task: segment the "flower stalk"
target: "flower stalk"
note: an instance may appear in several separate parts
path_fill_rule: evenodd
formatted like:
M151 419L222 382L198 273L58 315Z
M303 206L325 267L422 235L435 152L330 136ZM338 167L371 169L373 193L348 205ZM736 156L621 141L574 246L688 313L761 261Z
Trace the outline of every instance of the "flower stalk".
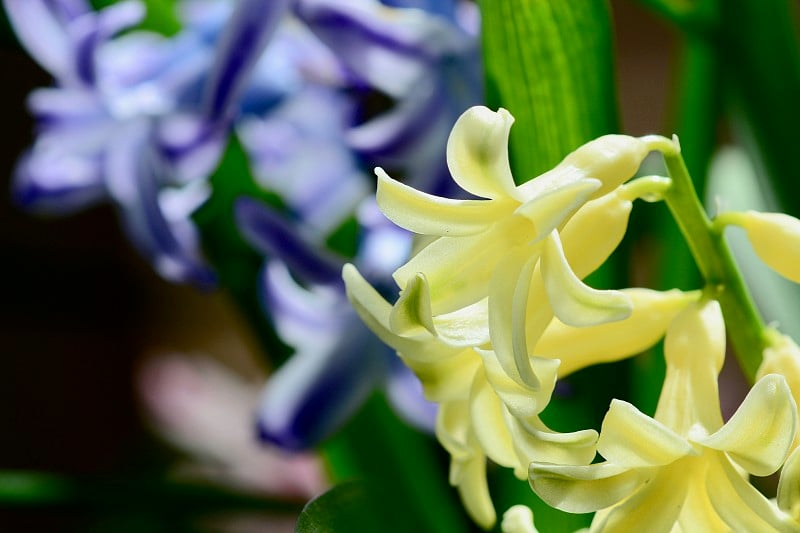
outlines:
M666 148L662 151L667 169L673 184L664 194L664 199L686 241L706 284L705 291L720 302L737 359L746 378L752 383L762 359L763 350L771 346L769 331L757 309L721 231L708 217L699 200L691 178L681 155L676 139L672 148Z

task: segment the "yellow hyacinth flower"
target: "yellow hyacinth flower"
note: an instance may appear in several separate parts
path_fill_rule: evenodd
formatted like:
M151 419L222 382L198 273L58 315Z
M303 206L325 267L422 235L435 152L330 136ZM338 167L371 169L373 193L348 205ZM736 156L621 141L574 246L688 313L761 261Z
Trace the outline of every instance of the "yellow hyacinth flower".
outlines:
M606 461L586 466L567 466L537 463L531 465L530 478L533 489L550 505L571 512L596 512L590 531L634 531L646 524L648 531L799 531L798 524L749 484L743 472L763 476L773 473L783 464L794 436L797 422L796 406L784 378L774 374L767 375L757 382L735 414L724 425L719 405L717 378L724 359L725 329L719 305L714 301L704 301L688 307L678 315L670 326L665 341L666 379L654 418L648 417L626 402L614 400L604 420L597 448Z
M535 390L517 384L505 374L490 346L487 328L478 324L486 320L486 309L481 305L438 317L432 317L424 276L414 277L394 307L385 301L352 265L347 265L343 272L349 298L362 319L384 342L391 346L420 379L427 398L440 404L436 429L437 438L452 456L450 482L457 487L467 510L477 523L487 528L495 524L496 514L489 494L486 476L486 458L514 470L523 479L532 458L576 464L588 464L593 457L597 433L591 430L565 434L553 432L539 420L538 415L547 405L555 385L558 361L534 357L530 362L540 384ZM521 416L512 415L496 390L520 400L523 412Z
M537 254L546 238L559 228L587 201L607 194L632 177L650 150L663 144L663 138L637 138L621 135L606 135L584 145L569 155L555 168L519 186L514 183L508 161L508 136L514 118L504 109L494 112L484 107L477 106L465 111L454 126L447 144L447 162L453 178L466 192L483 199L449 199L423 193L392 179L381 169L376 169L378 180L377 200L385 215L398 225L418 234L434 236L434 240L393 274L401 290L418 273L424 273L431 288L431 304L434 315L450 312L474 303L487 296L492 274L509 249L519 246L533 246L530 255Z
M743 228L754 250L761 260L782 276L796 283L800 283L800 219L781 213L765 213L750 210L745 212L726 212L719 215L715 223L722 226L727 225L735 225Z

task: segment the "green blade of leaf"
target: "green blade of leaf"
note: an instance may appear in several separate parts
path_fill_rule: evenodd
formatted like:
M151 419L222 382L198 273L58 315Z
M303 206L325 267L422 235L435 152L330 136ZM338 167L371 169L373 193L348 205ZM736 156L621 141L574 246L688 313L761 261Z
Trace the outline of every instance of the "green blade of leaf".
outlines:
M526 181L553 167L568 153L589 140L617 129L617 114L613 68L611 23L607 3L603 0L566 0L555 2L536 0L482 0L480 4L482 17L483 52L486 75L487 105L493 108L501 106L509 110L516 119L510 138L511 165L517 180Z

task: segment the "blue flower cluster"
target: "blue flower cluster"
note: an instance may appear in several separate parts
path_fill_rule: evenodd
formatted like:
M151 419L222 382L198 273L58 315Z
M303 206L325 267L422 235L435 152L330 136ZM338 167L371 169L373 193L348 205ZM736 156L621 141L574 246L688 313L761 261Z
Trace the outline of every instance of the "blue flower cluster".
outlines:
M453 194L444 156L446 137L460 112L481 100L476 8L469 0L184 0L175 5L182 31L168 37L136 28L146 13L141 1L125 0L95 11L86 0L2 0L20 43L54 79L54 87L35 90L27 102L37 121L37 140L17 165L13 191L19 203L35 211L66 214L103 200L115 204L130 239L165 279L207 286L215 284L213 268L205 261L191 216L211 195L209 181L233 135L246 152L255 183L279 196L286 208L279 210L245 196L236 201L236 222L246 241L266 258L260 282L263 305L282 339L296 351L267 383L259 416L259 434L266 440L294 450L313 446L341 425L376 387L383 386L400 414L422 427L430 427L434 414L406 369L361 323L347 304L341 277L342 264L352 260L376 287L388 282L392 271L406 260L411 248L411 236L387 223L374 205L372 166L388 167L416 188L443 195ZM360 223L356 257L343 258L325 246L326 238L351 217Z

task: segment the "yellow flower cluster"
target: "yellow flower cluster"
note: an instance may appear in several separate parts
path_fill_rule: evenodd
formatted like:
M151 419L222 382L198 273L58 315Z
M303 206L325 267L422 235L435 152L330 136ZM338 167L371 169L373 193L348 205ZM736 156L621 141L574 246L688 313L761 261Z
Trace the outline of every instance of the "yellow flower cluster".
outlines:
M427 245L393 274L400 291L396 303L387 302L350 264L343 271L350 301L368 326L402 358L421 380L426 396L440 405L435 433L451 457L450 481L456 486L469 513L479 525L489 528L497 521L486 478L487 459L512 470L552 506L572 512L598 511L591 531L631 531L647 515L648 530L796 530L797 522L786 509L800 508L799 476L788 482L776 506L749 485L743 472L764 476L781 468L796 434L796 406L784 377L766 371L735 415L723 425L716 382L725 352L725 327L718 303L699 292L659 291L638 288L609 291L594 290L581 281L607 259L623 238L634 199L656 200L671 185L667 178L648 177L630 181L650 151L680 151L676 143L662 137L603 136L578 148L553 169L521 185L515 185L509 166L507 144L513 119L507 111L475 107L466 111L454 126L447 147L448 166L455 182L475 199L446 199L415 191L377 169L379 206L394 223L429 238ZM636 355L665 336L668 371L656 414L652 419L625 402L614 400L601 429L562 433L549 429L540 418L559 378L584 367ZM778 258L778 270L798 274L797 265L765 244L762 257ZM505 521L508 530L528 530L518 508ZM760 235L765 232L761 220L744 227ZM593 464L598 452L606 461Z

